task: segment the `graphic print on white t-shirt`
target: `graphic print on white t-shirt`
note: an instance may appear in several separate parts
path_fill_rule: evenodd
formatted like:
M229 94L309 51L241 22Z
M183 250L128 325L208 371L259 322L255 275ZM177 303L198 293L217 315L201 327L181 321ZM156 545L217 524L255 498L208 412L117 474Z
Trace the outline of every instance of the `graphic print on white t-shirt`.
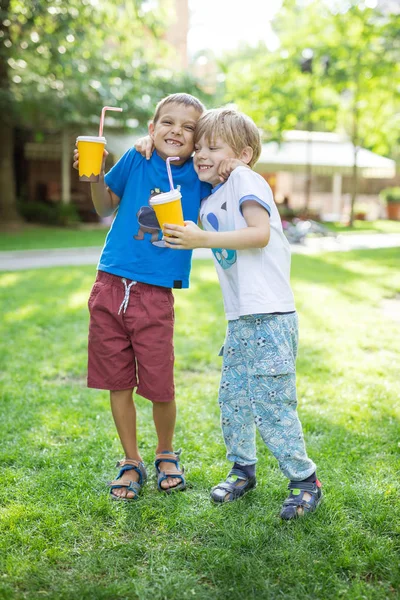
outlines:
M213 248L212 251L215 258L219 264L223 269L228 269L236 262L237 258L237 254L235 250L226 249L220 248ZM207 221L211 229L212 230L217 232L220 231L219 223L217 215L213 212L210 212L204 215L204 217ZM226 211L226 202L223 202L223 205L219 208Z

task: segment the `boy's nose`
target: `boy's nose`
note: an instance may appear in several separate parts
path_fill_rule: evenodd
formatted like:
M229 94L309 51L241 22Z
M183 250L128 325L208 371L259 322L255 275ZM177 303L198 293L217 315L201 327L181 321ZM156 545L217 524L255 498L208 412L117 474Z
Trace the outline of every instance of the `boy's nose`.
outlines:
M176 124L171 128L171 133L181 134L182 128L180 125Z

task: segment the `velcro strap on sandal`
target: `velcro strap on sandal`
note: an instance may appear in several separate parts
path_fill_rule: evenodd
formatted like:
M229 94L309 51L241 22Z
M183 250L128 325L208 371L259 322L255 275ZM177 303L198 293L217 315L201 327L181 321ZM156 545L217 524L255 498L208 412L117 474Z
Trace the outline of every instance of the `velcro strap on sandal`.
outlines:
M235 490L240 489L232 483L224 482L222 482L213 488L213 490L222 490L231 493L235 492Z
M316 493L318 489L317 484L312 482L302 482L290 481L288 485L288 490L293 490L298 489L302 491L306 491L312 493Z
M248 480L249 479L247 475L242 471L240 469L234 468L232 469L231 469L228 475L227 479L233 475L237 476L240 479L244 480Z
M303 507L309 509L313 508L312 507L311 503L303 498L303 497L299 498L293 497L289 497L284 501L283 506L287 507L290 506Z

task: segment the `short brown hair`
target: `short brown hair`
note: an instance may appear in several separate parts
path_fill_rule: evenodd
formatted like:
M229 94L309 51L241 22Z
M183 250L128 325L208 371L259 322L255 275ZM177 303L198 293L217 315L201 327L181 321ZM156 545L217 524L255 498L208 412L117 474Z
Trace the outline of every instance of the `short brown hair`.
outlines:
M252 169L261 154L261 139L259 130L252 119L243 113L233 109L213 109L205 112L198 121L195 132L194 142L197 143L200 138L204 136L210 142L214 142L216 138L220 138L239 156L245 147L251 147L253 151L253 155L249 165Z
M156 123L160 116L161 110L168 104L181 104L188 107L190 106L195 108L201 115L206 109L202 102L195 97L189 94L185 93L176 93L165 97L157 104L153 118L153 123Z

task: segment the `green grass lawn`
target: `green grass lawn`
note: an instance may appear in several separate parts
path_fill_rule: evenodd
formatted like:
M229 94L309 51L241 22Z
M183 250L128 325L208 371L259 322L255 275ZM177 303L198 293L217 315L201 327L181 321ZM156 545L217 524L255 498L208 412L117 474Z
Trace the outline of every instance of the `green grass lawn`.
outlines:
M109 226L93 225L83 225L72 228L52 227L29 225L22 227L19 231L2 232L0 238L0 251L26 250L94 246L103 246ZM355 221L353 229L342 224L330 223L325 224L328 229L339 234L376 233L400 233L400 222L384 220L380 220L373 222Z
M0 238L0 251L27 250L78 247L103 246L109 226L80 226L73 228L37 226L28 225L17 231L2 232Z
M178 414L176 448L181 447L190 485L188 491L169 496L159 494L152 476L138 502L129 504L109 501L105 483L116 475L114 464L121 455L109 408L107 393L85 388L87 313L86 303L94 272L93 267L40 270L0 274L1 338L0 360L1 384L0 425L0 598L6 600L50 598L56 600L178 600L319 599L397 599L400 593L400 469L399 402L400 324L389 320L380 308L381 300L400 293L399 249L293 257L292 279L300 317L301 338L298 371L299 410L310 455L317 463L326 498L316 514L295 522L281 522L277 515L288 490L275 461L259 440L258 488L232 505L213 506L208 498L210 488L224 477L228 469L219 424L217 393L221 358L216 357L225 331L221 297L211 261L194 261L191 290L176 291L176 374ZM139 437L145 462L151 467L155 444L150 402L138 398Z
M330 230L339 234L352 234L363 233L367 234L378 233L400 233L400 221L386 220L366 221L356 220L352 228L340 223L323 223Z

